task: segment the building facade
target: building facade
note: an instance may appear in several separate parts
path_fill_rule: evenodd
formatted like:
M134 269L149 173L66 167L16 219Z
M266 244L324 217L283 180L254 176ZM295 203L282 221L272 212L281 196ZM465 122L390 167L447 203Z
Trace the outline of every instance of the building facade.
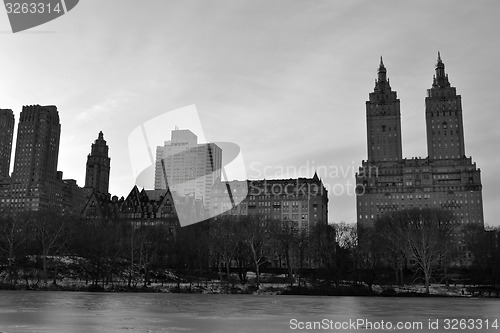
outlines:
M12 109L0 109L0 178L9 177L10 165L12 149L12 144L14 125L14 115Z
M375 220L387 212L419 207L424 208L441 208L452 212L458 224L462 226L470 224L484 226L482 192L480 171L470 157L465 156L465 149L461 100L461 96L456 94L456 88L450 85L443 61L439 53L432 86L427 92L425 112L428 156L424 158L402 158L399 101L395 92L391 89L384 64L381 60L374 90L366 103L368 155L368 159L363 162L356 175L357 193L357 220L358 228L372 228ZM460 264L467 264L468 256L464 240L464 229L458 228L455 234L457 241L457 250L463 252Z
M169 189L173 192L182 197L187 196L201 201L208 208L210 204L210 191L214 183L221 178L222 154L222 149L213 143L198 144L196 135L188 130L172 130L171 141L165 142L164 146L158 146L156 153L155 178L155 189Z
M135 185L126 198L120 198L99 192L93 192L86 202L82 211L82 218L86 220L117 220L135 227L148 226L165 226L174 235L179 224L175 208L175 201L169 190L139 190Z
M225 215L236 216L259 215L269 219L278 220L291 226L298 232L303 230L308 233L312 227L318 224L328 225L328 192L316 173L312 178L283 179L271 180L257 180L239 181L219 182L214 185L211 192L212 201L210 208L210 216ZM240 202L237 206L234 202Z
M56 106L49 106L32 105L23 107L18 126L15 157L11 186L11 208L16 211L50 209L61 204L62 185L57 173L60 133L61 128L59 120L59 116Z
M23 107L18 126L14 168L12 176L0 177L0 212L6 214L13 214L28 211L50 210L62 213L80 214L85 202L84 192L73 179L63 179L63 173L57 170L60 134L59 115L56 106L48 106L32 105ZM7 111L8 124L7 129L13 126L13 116ZM4 120L1 116L1 126L5 127ZM6 141L9 136L2 132ZM2 149L7 149L2 141ZM4 157L1 162L6 162ZM1 114L5 115L4 109Z
M104 139L102 131L98 133L98 137L91 146L91 152L88 156L86 166L85 188L104 194L109 194L110 163L110 159L108 155L109 147Z
M12 144L14 125L14 115L11 109L0 109L0 213L9 212L10 208L11 178L9 173L12 149Z

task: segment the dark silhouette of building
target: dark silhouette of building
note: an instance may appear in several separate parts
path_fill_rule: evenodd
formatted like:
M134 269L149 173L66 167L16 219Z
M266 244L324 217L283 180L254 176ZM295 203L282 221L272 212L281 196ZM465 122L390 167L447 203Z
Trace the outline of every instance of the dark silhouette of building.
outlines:
M120 198L99 192L93 192L87 201L82 211L82 218L86 220L114 220L129 224L135 227L146 226L157 226L161 225L167 227L173 235L175 231L180 225L175 208L176 198L172 196L169 190L139 190L135 185L126 198Z
M10 177L9 176L10 165L12 149L12 144L14 125L14 115L12 109L0 109L0 178Z
M85 194L84 189L78 186L76 180L72 179L62 179L62 203L61 208L63 213L69 213L79 217L83 209L86 202L86 198ZM62 178L62 172L61 175Z
M289 223L297 232L302 231L308 232L317 224L328 225L328 193L322 182L316 174L311 178L236 181L224 182L217 182L213 186L211 192L211 216L224 215L242 216L253 215L260 215L266 218ZM235 206L233 202L240 202Z
M98 133L98 137L92 145L91 148L91 152L88 156L86 167L85 188L93 188L94 191L105 194L109 193L110 162L108 155L108 146L105 140L104 140L102 131Z
M363 162L356 176L357 189L357 218L358 228L371 228L376 219L387 212L419 207L426 208L441 208L452 212L458 227L455 233L457 250L462 253L459 264L470 264L470 254L466 249L464 229L459 227L471 224L484 226L483 213L482 190L480 171L470 157L465 156L461 100L461 96L456 94L456 88L450 85L443 61L439 53L432 86L428 91L425 102L426 108L425 112L427 132L427 142L428 154L427 158L402 158L400 112L396 92L392 91L387 78L385 66L381 61L378 71L378 79L366 105L368 146L368 160Z
M60 128L59 116L56 106L48 106L32 105L23 107L20 117L18 128L14 166L11 187L11 206L14 211L37 210L56 208L61 206L62 179L58 176L57 169L60 135Z

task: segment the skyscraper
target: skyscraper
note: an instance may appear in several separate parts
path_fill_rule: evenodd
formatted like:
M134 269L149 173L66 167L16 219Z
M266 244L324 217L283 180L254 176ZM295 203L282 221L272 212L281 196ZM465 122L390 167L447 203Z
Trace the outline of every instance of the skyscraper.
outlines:
M450 85L447 74L445 74L445 67L439 53L436 68L436 73L433 79L432 88L427 90L428 95L425 100L426 110L426 118L428 157L432 160L457 159L465 157L465 150L463 126L461 100L461 96L456 94L456 88Z
M11 188L11 206L14 211L48 209L60 206L61 200L62 173L58 174L57 169L60 134L61 129L58 112L56 106L48 106L32 105L23 107L19 121L13 174Z
M108 156L108 146L105 140L104 140L102 131L98 133L98 137L92 145L91 148L91 152L88 156L86 167L86 171L85 188L94 188L94 191L104 194L108 194L109 190L110 164L110 159Z
M439 53L432 86L427 92L425 116L426 121L428 158L401 158L401 129L399 117L399 102L396 98L396 93L391 90L384 65L381 61L378 72L379 77L367 103L368 160L363 162L356 176L357 192L357 217L358 229L373 227L375 220L387 212L412 208L441 208L451 212L459 226L474 225L484 226L483 213L482 190L480 171L470 157L465 156L461 96L456 94L456 88L450 85L441 57ZM470 258L465 243L464 228L459 228L456 233L457 249L462 255L459 264L469 264Z
M217 179L221 179L222 151L215 143L197 144L197 136L189 130L172 130L171 141L165 142L164 146L158 146L156 153L155 178L155 189L165 189L168 187L175 194L182 196L191 196L198 200L203 200L204 204L208 207L210 198L210 189Z
M390 83L386 75L386 70L381 57L378 73L378 79L375 83L374 92L369 94L369 99L366 103L367 132L368 154L368 160L372 162L391 161L398 161L402 159L401 124L400 105L400 101L397 97L397 93L391 89Z
M0 178L8 177L9 175L11 156L12 148L12 144L14 125L14 115L11 109L0 109Z

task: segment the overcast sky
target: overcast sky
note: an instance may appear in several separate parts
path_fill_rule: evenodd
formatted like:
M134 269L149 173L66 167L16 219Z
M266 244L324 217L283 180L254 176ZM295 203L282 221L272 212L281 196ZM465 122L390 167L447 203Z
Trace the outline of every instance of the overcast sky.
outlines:
M111 168L110 193L126 196L135 182L128 153L128 136L134 128L154 117L191 104L196 104L207 141L231 141L241 147L249 178L287 178L301 176L311 177L315 169L322 170L319 175L330 189L329 222L356 222L354 187L354 173L362 160L367 158L365 102L373 89L380 56L384 59L391 85L401 100L403 155L407 157L427 157L425 134L425 95L431 86L438 49L441 53L451 83L462 97L466 151L482 170L485 224L500 225L500 161L499 148L500 138L499 59L500 1L423 1L257 0L195 1L185 0L113 1L83 0L69 13L53 21L24 32L12 34L6 12L0 13L0 108L14 109L17 123L23 104L57 105L62 126L58 169L64 172L64 178L72 178L84 185L86 157L100 130L110 146ZM171 128L165 128L165 140L169 140Z

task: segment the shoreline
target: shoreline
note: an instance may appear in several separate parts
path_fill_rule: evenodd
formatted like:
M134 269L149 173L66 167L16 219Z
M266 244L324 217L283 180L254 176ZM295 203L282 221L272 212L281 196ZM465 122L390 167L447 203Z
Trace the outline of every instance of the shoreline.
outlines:
M105 286L100 285L68 282L57 284L52 283L28 285L22 284L12 285L5 283L0 283L0 290L39 291L95 292L126 293L173 293L196 294L221 294L278 295L313 296L349 296L372 297L450 297L473 298L499 298L498 290L492 294L491 290L477 293L470 291L479 287L465 286L455 286L431 285L429 294L425 293L425 288L421 285L407 285L403 286L385 285L374 285L371 292L367 285L342 285L338 287L327 285L310 285L302 286L271 283L261 283L258 288L251 284L229 284L217 282L198 283L155 283L148 286L129 286L119 283L109 284Z

